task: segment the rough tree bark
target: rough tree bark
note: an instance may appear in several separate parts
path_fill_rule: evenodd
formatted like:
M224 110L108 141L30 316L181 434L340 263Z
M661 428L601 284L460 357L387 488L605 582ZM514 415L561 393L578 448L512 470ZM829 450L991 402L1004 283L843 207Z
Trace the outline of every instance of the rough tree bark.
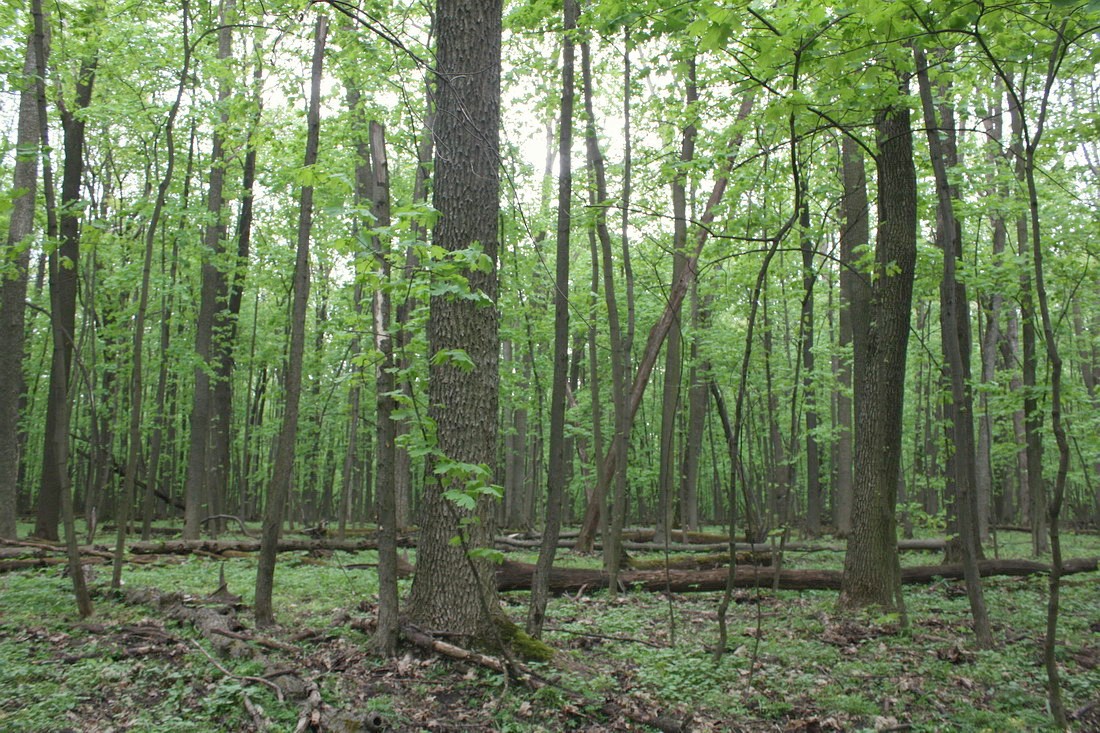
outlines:
M195 368L184 500L185 504L183 538L194 539L199 537L204 506L208 501L210 459L208 452L214 411L211 372L214 367L215 347L215 328L219 312L224 306L228 291L226 274L220 261L225 251L226 223L222 213L225 181L225 139L221 129L228 121L227 103L231 92L229 82L224 80L219 85L218 97L220 125L216 126L212 137L206 207L208 220L203 232L203 254L199 308L196 322L195 349L197 360ZM218 60L224 63L232 55L232 27L230 19L234 12L235 0L227 0L223 6L218 35Z
M916 256L917 222L916 178L909 110L891 107L877 114L878 229L875 252L876 279L871 287L869 311L875 318L853 324L855 399L855 471L853 489L852 532L845 557L841 606L850 607L877 605L904 610L896 542L895 506L900 459L905 367Z
M480 247L482 267L462 269L471 293L481 294L476 299L435 296L430 301L428 340L433 363L429 373L429 415L436 427L436 456L432 470L442 468L442 460L486 466L494 462L497 447L499 332L495 306L498 288L499 137L502 12L501 0L437 0L435 19L437 36L435 157L433 206L440 214L433 231L434 243L450 254ZM420 627L495 642L494 615L499 612L491 568L485 560L468 556L467 549L487 547L491 540L491 499L481 497L473 511L460 510L443 492L464 487L440 475L440 487L424 491L418 564L408 603L409 619ZM460 364L452 357L462 353L469 360ZM456 535L464 539L459 547L450 542Z
M20 80L19 107L13 185L16 194L11 203L6 241L0 252L0 261L10 262L14 270L0 277L0 373L5 376L0 382L0 538L16 538L17 490L21 458L19 432L19 406L24 387L23 369L27 281L31 247L25 245L24 240L33 232L40 133L38 121L35 84L36 66L33 31L27 42L23 74Z
M84 171L85 119L80 112L90 105L98 60L95 51L81 61L75 87L74 108L62 106L63 147L65 155L62 174L60 209L57 229L58 245L49 255L49 285L51 312L51 329L54 345L51 362L41 482L34 535L46 539L58 539L57 524L66 497L60 495L69 484L68 450L60 451L58 435L68 441L71 412L68 404L75 342L76 315L80 262L81 185ZM40 7L36 12L35 45L39 68L45 68L45 36L44 23ZM39 83L39 125L45 130L47 123L44 85ZM48 137L44 131L41 136L45 148Z

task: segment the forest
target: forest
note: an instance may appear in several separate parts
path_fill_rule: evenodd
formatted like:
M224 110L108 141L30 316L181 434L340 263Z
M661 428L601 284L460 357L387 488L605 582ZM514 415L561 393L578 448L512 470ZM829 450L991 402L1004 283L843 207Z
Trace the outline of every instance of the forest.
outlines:
M620 0L3 0L0 12L0 432L0 649L24 659L47 637L114 635L119 665L137 655L166 664L186 653L241 719L224 730L954 730L1100 727L1097 558L1100 552L1100 1L624 2ZM786 652L760 653L767 618L788 613L793 627L846 652L880 644L899 666L873 675L903 679L906 653L955 665L992 664L990 679L1028 669L1017 707L988 692L971 720L921 708L917 686L891 689L910 702L851 704L860 670L829 701L783 702L794 680L761 692ZM444 658L453 678L503 687L462 722L418 718L422 665ZM352 719L325 675L364 649L393 698ZM664 645L713 675L704 682L668 657L635 651L656 667L577 670L588 645ZM13 671L0 701L0 728L57 730L28 712L44 681ZM207 730L225 711L174 726L92 717L80 701L53 711L81 730ZM176 713L204 697L198 682L181 684ZM267 673L279 664L296 669L297 695ZM320 600L336 632L308 632ZM92 658L92 651L53 652L52 665ZM578 631L584 602L601 624ZM978 696L975 670L955 705Z

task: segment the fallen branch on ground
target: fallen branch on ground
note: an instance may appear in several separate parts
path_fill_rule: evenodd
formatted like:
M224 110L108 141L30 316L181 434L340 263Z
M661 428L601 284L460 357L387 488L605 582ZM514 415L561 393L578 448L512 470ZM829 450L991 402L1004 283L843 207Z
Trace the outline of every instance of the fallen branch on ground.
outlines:
M533 690L553 685L555 689L563 693L579 708L589 705L592 701L578 693L551 682L515 662L507 664L499 658L466 649L431 636L413 626L407 624L402 627L402 633L406 641L428 651L486 668L502 674L507 674ZM690 716L683 722L668 717L651 715L640 710L632 710L612 701L605 700L600 709L603 714L612 719L625 717L635 723L653 727L666 733L682 733L690 729Z

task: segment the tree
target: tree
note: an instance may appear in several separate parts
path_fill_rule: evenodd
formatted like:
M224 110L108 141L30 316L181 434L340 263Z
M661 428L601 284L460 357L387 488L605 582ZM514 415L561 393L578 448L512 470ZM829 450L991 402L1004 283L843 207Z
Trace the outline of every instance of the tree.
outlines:
M469 550L487 547L491 539L491 496L486 496L497 446L499 332L496 312L499 192L499 149L502 10L500 0L437 0L435 19L437 37L435 154L433 204L439 216L433 230L433 242L467 281L466 297L439 293L431 298L427 337L432 364L429 375L429 410L437 450L431 467L440 487L424 492L417 566L408 603L410 620L423 627L487 641L494 639L493 615L499 610L488 560L470 555Z
M98 61L98 50L88 49L80 62L75 87L74 108L63 103L61 112L65 158L63 163L60 208L56 233L58 240L49 257L49 283L51 314L51 331L54 347L51 361L41 482L34 535L47 539L58 539L57 524L65 497L60 496L69 484L67 450L62 451L60 443L68 440L71 414L68 404L75 348L82 205L81 198L87 121L81 113L91 102ZM39 68L45 69L45 44L41 10L36 10L35 42ZM44 87L39 86L39 124L44 130L47 125ZM47 145L47 136L42 134L43 147Z
M31 251L29 239L33 233L37 182L39 131L35 78L37 71L33 33L27 39L25 60L21 82L13 187L14 191L5 245L0 251L0 263L11 262L11 272L0 270L0 374L7 375L0 383L0 538L16 538L17 492L21 459L19 433L19 404L24 387L23 370L27 282Z
M310 242L313 220L313 185L302 185L300 197L292 298L289 351L284 383L286 397L283 419L276 447L271 485L268 491L262 530L262 546L257 569L254 609L257 626L271 626L274 622L274 610L272 604L273 581L278 542L294 468L301 388L307 312L310 286ZM327 16L319 14L315 28L305 154L303 167L308 170L317 163L319 144L322 70L327 30Z
M955 489L954 501L957 539L965 572L977 643L982 648L992 647L992 638L977 561L980 557L980 544L978 535L973 400L970 385L970 330L969 305L965 284L955 275L962 256L962 224L955 211L959 192L948 180L948 169L958 163L953 117L946 105L940 109L944 115L941 123L933 97L926 55L921 46L915 46L916 71L937 195L937 219L936 238L943 255L943 276L941 286L941 339L950 385L949 411L954 452L948 462L948 470L953 473L949 482Z
M909 110L901 106L880 110L876 119L877 138L878 224L875 252L875 268L867 306L853 323L853 372L855 384L855 442L852 529L845 557L841 606L853 607L876 605L904 610L900 580L900 565L897 553L895 507L900 464L906 357L916 253L917 217L917 188Z
M218 348L215 342L228 292L228 280L222 260L226 245L226 224L223 211L225 179L225 127L229 120L228 100L231 94L231 84L224 77L219 86L218 97L220 125L215 128L211 145L210 164L206 203L206 222L203 232L203 256L201 274L201 292L195 334L195 351L196 357L184 502L185 510L184 538L197 539L200 533L203 509L210 500L212 457L211 452L212 424L218 414L214 404L214 384L211 378L217 365ZM222 6L218 34L218 61L224 63L232 57L232 20L235 13L235 0L226 0Z
M554 364L551 403L546 519L538 561L532 583L532 594L526 629L528 634L536 638L541 637L547 601L550 574L556 553L562 516L562 504L566 480L565 419L567 398L569 355L569 291L572 177L573 110L574 106L575 50L572 33L576 28L578 9L575 0L565 0L561 108L559 132L559 151L560 161L556 245Z

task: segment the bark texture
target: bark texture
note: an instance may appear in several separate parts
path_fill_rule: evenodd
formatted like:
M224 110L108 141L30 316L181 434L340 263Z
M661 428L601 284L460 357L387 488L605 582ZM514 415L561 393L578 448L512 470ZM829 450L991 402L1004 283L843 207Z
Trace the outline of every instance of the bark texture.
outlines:
M440 214L433 231L434 243L449 253L466 253L477 247L484 256L479 267L458 266L475 298L432 297L427 334L432 363L429 376L429 416L435 426L438 453L434 468L441 468L440 455L453 462L487 466L494 463L497 445L499 333L496 309L499 191L500 68L502 7L499 0L438 0L436 12L437 47L434 207ZM473 513L462 510L442 494L444 490L464 488L439 473L439 483L425 488L422 509L420 550L408 606L410 619L420 627L489 640L493 634L492 613L497 604L489 565L468 555L466 549L486 546L491 539L491 501L482 497ZM456 535L464 538L459 546L450 542ZM460 365L454 358L460 353L466 357Z
M876 242L876 277L872 287L868 322L854 324L855 426L855 470L853 490L852 532L845 558L841 605L852 607L875 605L903 609L900 587L900 567L897 554L895 508L900 461L905 368L916 254L917 198L909 110L895 108L882 111L877 117L878 149L878 230Z

